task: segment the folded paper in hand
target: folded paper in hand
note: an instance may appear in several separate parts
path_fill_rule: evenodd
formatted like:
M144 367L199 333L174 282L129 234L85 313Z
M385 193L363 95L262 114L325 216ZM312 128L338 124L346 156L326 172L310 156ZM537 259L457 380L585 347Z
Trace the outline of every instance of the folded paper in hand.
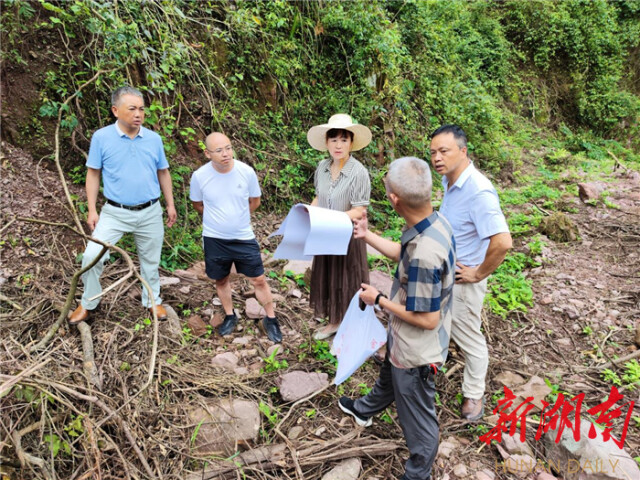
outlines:
M349 217L346 213L334 210L302 204L296 204L292 208L278 230L268 236L283 235L283 239L274 254L274 259L311 260L314 255L346 255L350 239L353 233L353 225Z
M386 343L386 330L376 317L373 307L367 305L364 311L359 308L359 292L357 292L352 299L348 309L335 336L332 349L338 358L338 364L334 384L338 385L350 377L369 357Z

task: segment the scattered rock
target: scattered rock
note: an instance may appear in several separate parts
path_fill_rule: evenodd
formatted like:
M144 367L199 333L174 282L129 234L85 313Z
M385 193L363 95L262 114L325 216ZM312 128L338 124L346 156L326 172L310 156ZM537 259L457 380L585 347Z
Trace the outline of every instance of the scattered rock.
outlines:
M233 339L232 343L235 344L246 345L250 343L252 339L251 337L247 336L241 336L243 337L238 337Z
M237 367L239 360L235 354L231 352L225 352L215 356L211 361L211 364L215 366L221 367L228 370L233 370Z
M323 476L321 480L357 480L360 474L361 468L361 460L358 458L350 458L339 463L331 470Z
M267 314L259 303L255 298L248 298L245 304L245 308L246 316L251 319L261 319Z
M460 464L455 465L453 469L453 473L456 477L461 478L467 478L468 474L468 472L467 468L464 464L460 463Z
M238 367L233 370L235 374L240 375L245 375L249 374L249 371L247 367Z
M283 268L283 272L291 271L296 275L304 275L309 268L310 270L313 261L299 260L290 260Z
M487 469L483 469L483 470L476 472L476 480L494 480L495 478L495 473L492 471Z
M536 480L557 480L557 478L553 475L549 473L545 472L542 472L537 475Z
M449 458L451 454L456 448L460 446L459 443L446 440L439 443L437 455L445 458Z
M578 192L580 200L585 203L588 201L598 200L603 192L604 192L604 188L602 186L592 183L579 183L578 186L579 191Z
M199 337L207 333L207 329L206 324L203 320L199 315L192 315L187 319L187 324L191 331L193 335Z
M559 345L565 346L567 347L572 345L572 343L571 339L567 337L562 337L564 338L558 338L553 341Z
M541 299L539 303L542 305L548 305L552 303L553 303L553 298L551 295L547 295Z
M160 322L160 328L164 330L166 329L166 333L172 338L176 339L180 339L182 336L182 329L180 320L177 314L173 308L169 305L164 305L167 315L167 322Z
M574 307L570 306L565 306L564 308L564 312L568 317L570 320L574 320L580 317L580 314Z
M190 293L191 289L191 287L189 286L184 286L180 288L179 287L179 292L186 295Z
M159 278L159 282L161 287L180 283L180 279L176 277L172 277L160 276Z
M208 280L205 270L205 262L201 261L196 263L186 270L176 270L172 273L183 280L189 281L204 280Z
M325 433L327 429L326 428L325 426L321 426L323 427L319 427L314 433L315 436L320 437Z
M542 400L544 400L547 395L551 393L551 388L539 377L534 375L527 383L517 388L512 392L518 397L514 402L514 408L521 404L524 399L529 397L533 397L532 404L536 407L531 412L541 411L543 407Z
M516 386L523 384L525 380L522 376L514 372L506 371L507 372L502 372L494 377L495 380L504 386L506 386L511 389L512 389Z
M325 387L328 383L328 375L324 373L297 371L294 371L283 374L277 381L283 401L295 401L305 397Z
M535 457L535 456L531 448L526 441L524 442L520 441L520 436L502 435L502 444L509 454L513 455L518 454L527 455L531 457Z
M302 297L302 293L299 289L295 288L293 289L291 289L288 293L288 295L299 299Z
M588 435L592 426L591 422L583 420L580 427L580 440L576 442L571 429L565 428L558 443L556 444L557 430L548 430L544 437L544 442L548 464L554 470L562 473L564 480L592 480L608 479L640 480L640 470L637 464L624 449L619 449L612 438L605 442L598 428L596 428L597 436L591 440Z
M282 353L282 345L280 344L276 344L271 346L267 349L267 355L268 357L272 355L274 351L278 350L277 351L276 356L281 353Z
M303 427L299 426L294 426L289 430L288 437L291 440L296 440L304 430Z
M222 324L224 320L224 316L221 313L217 313L210 317L209 324L214 328L216 328Z
M201 399L202 406L196 407L188 412L190 422L199 428L193 444L194 450L197 455L230 455L235 453L237 443L253 442L257 440L260 424L260 414L257 403L241 399Z
M505 470L519 478L526 478L531 472L535 471L536 463L536 459L528 455L515 454L508 457L504 462L504 466Z

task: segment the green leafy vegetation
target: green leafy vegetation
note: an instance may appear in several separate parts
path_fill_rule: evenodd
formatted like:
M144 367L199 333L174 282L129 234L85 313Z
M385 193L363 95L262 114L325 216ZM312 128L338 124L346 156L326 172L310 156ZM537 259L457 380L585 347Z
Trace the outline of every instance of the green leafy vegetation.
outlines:
M458 123L468 132L473 159L485 170L512 172L519 185L502 199L505 205L532 203L545 209L564 192L545 180L532 182L521 174L523 153L532 152L551 169L579 168L586 172L613 160L612 155L636 164L639 144L637 71L630 59L640 45L640 9L634 0L503 1L363 1L339 2L241 1L107 2L7 1L3 4L0 36L3 44L2 61L20 74L41 54L53 59L36 82L29 120L16 128L17 142L49 156L51 127L60 114L63 159L72 182L83 183L84 159L77 150L88 150L91 132L112 121L108 94L117 86L130 82L143 89L147 102L146 125L162 135L171 164L179 221L166 234L161 266L168 269L183 268L201 257L200 220L188 201L189 174L203 162L202 141L211 130L231 131L237 157L250 163L258 173L262 185L264 210L284 212L294 203L313 199L313 171L324 155L307 147L306 130L342 110L372 129L374 142L356 155L370 170L373 189L370 216L373 226L397 241L402 227L387 202L381 180L389 159L403 155L428 156L429 134L442 123ZM541 216L534 207L510 218L515 236L534 230ZM63 102L99 72L98 78L81 91L77 102Z
M523 272L526 268L539 265L535 260L521 252L517 252L508 255L504 261L489 279L485 304L492 312L505 319L510 312L527 312L527 308L533 305L533 293L531 287L532 281L526 278Z

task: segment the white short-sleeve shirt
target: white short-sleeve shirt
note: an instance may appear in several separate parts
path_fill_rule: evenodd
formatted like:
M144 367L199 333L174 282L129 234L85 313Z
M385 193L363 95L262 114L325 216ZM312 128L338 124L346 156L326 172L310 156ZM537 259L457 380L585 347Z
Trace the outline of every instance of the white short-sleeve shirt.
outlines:
M450 223L454 233L456 243L457 261L467 266L474 267L481 264L484 260L491 236L501 233L509 232L508 224L500 207L498 194L489 180L471 164L461 174L455 183L449 189L446 175L442 179L445 193L439 210Z
M249 205L249 198L261 197L261 192L256 173L249 165L234 159L234 165L231 171L226 173L220 173L208 162L193 173L190 186L190 200L204 203L203 222L203 236L220 239L231 240L251 240L255 237L251 224Z

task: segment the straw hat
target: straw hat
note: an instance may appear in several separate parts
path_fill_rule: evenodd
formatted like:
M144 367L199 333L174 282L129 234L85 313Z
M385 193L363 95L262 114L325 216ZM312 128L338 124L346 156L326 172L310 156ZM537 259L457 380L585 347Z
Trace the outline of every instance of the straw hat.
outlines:
M372 138L371 131L365 126L354 123L351 117L346 114L335 114L329 119L328 123L315 126L309 129L307 136L309 144L315 149L321 151L327 151L326 140L326 133L331 129L346 129L354 134L351 151L356 151L360 150L368 145Z

